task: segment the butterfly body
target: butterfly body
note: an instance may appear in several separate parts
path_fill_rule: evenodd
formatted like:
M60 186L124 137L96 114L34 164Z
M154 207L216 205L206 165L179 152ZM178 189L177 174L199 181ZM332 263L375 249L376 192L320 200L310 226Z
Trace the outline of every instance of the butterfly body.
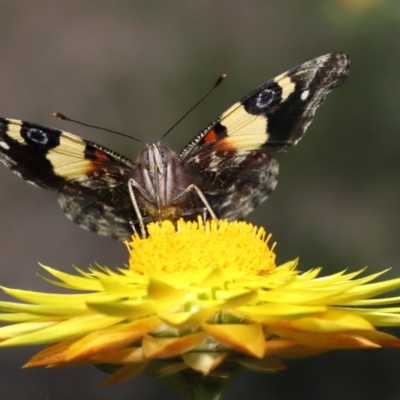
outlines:
M130 196L137 198L137 202L142 215L143 220L162 220L167 219L175 221L181 217L186 211L195 209L196 197L188 188L192 185L194 180L184 163L177 153L159 141L145 144L145 148L139 153L135 166L132 170L131 182L134 191L137 195Z
M138 230L141 221L146 222L168 219L174 221L179 218L192 219L202 212L220 218L239 219L244 217L267 198L277 184L278 164L274 156L285 151L299 141L313 118L315 111L330 91L344 82L349 69L349 57L342 53L331 53L306 62L267 82L235 104L202 131L178 154L159 141L146 144L135 162L104 147L67 132L37 124L4 118L0 118L0 161L27 181L37 186L57 192L60 205L65 214L77 224L94 232L121 240L128 239L132 233L132 222Z

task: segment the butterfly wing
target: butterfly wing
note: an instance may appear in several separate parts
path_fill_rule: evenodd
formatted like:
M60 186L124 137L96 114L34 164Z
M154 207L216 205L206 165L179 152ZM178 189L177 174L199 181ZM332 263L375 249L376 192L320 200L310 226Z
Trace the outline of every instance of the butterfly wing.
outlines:
M88 191L78 195L74 189L64 188L60 193L58 200L63 211L67 217L80 226L93 232L101 235L108 236L114 239L123 241L131 239L133 231L129 221L137 221L128 190L128 186L126 182L117 186L112 189L110 188Z
M309 61L269 81L232 106L186 146L180 155L184 171L203 193L219 218L242 218L268 197L277 184L278 164L273 155L284 151L299 141L313 117L316 109L323 101L327 93L344 82L349 68L349 58L345 54L333 53ZM137 221L128 190L128 178L141 173L137 164L110 150L61 130L23 121L0 118L0 161L27 181L40 187L58 192L60 205L67 216L79 225L100 234L123 240L131 237L131 227L129 221ZM191 216L187 211L181 209L181 215ZM192 206L182 203L181 207ZM144 205L146 215L148 205ZM173 185L181 183L174 180Z
M0 159L7 167L27 181L42 188L57 191L59 195L59 202L66 215L80 226L100 234L109 236L122 240L129 238L133 232L128 221L137 219L129 196L127 184L130 171L136 166L132 161L110 150L66 132L56 129L22 121L0 118Z
M193 176L198 177L197 186L203 191L215 213L221 218L241 218L245 216L268 197L277 184L278 164L273 155L285 151L300 140L311 122L317 109L331 90L344 82L349 70L349 56L342 53L331 53L306 62L284 73L262 85L226 111L184 148L180 155L185 161L187 167L193 171Z

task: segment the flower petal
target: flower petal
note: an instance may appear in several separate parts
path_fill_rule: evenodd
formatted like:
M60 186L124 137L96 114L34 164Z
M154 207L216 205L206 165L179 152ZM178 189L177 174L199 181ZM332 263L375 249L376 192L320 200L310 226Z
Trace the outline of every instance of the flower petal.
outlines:
M226 357L227 353L219 352L188 352L190 353L183 354L182 357L186 364L191 368L206 375L208 374L217 367L221 364Z
M167 323L175 327L180 329L191 328L196 328L213 316L218 310L211 308L206 309L202 308L195 312L187 311L189 312L180 312L160 313L159 316Z
M110 328L92 332L74 343L69 349L66 357L67 361L90 357L96 354L124 347L136 341L155 328L161 322L159 318L155 316L151 317L145 318L128 323L115 326Z
M143 372L147 365L146 363L142 364L133 364L125 366L121 368L116 372L111 375L107 380L103 382L102 387L106 387L127 381L140 374Z
M270 324L272 325L303 331L324 333L337 332L360 329L371 330L375 328L365 319L359 316L338 310L328 310L327 312L297 319L289 321L277 321Z
M9 346L52 343L71 338L78 335L82 335L114 325L122 321L122 317L110 317L99 315L91 315L87 316L77 317L62 322L54 323L50 326L42 329L9 339L1 344Z
M247 358L243 357L239 358L237 362L246 368L255 372L261 372L268 373L280 371L286 369L286 368L280 361L278 357L269 357L261 359L253 358Z
M118 349L97 354L92 355L91 359L98 362L118 365L119 364L141 364L149 360L144 356L143 347L130 347L128 348Z
M168 302L179 301L179 299L185 295L186 291L178 289L169 284L165 283L165 280L161 280L153 278L151 278L148 287L148 294L149 298L158 301Z
M202 329L214 338L230 347L238 352L261 358L263 357L265 349L265 340L261 324L255 323L247 325L241 324L210 324L204 323L202 325Z
M362 333L358 332L354 333L350 332L342 333L329 333L325 334L306 332L302 332L294 330L272 327L270 331L281 337L296 340L298 344L310 348L330 350L339 349L373 348L379 348L380 346L362 336Z
M197 333L189 334L182 337L172 338L160 338L149 335L144 336L142 343L144 353L147 358L165 358L177 356L187 352L191 350L204 340L207 335L203 332L199 332Z

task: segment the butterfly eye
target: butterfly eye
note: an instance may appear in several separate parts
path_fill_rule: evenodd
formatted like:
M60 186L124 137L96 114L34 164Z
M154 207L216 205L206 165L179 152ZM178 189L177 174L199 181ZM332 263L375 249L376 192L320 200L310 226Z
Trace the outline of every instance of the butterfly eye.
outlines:
M145 168L149 168L149 152L147 148L144 148L139 154L137 160L137 164L140 165Z
M161 160L165 165L169 163L173 157L172 152L169 148L163 145L160 145L158 149L158 153Z

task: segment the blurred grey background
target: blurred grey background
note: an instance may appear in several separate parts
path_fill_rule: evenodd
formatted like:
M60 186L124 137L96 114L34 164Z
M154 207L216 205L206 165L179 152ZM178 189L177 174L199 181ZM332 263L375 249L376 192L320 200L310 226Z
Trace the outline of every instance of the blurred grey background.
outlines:
M98 142L134 159L141 148L135 142L53 119L52 112L60 111L74 118L131 134L145 141L158 138L202 95L223 71L229 75L223 85L168 136L166 143L178 151L206 125L233 103L263 82L307 60L329 52L344 51L351 54L351 72L346 84L329 95L299 146L280 156L280 181L276 191L249 219L270 231L277 242L278 262L300 257L301 270L323 265L325 274L345 269L353 270L369 265L369 273L393 266L388 276L400 276L400 110L400 2L393 0L324 0L172 1L25 1L2 1L0 19L0 115L58 127ZM0 171L0 285L48 291L53 289L38 277L38 262L67 271L72 271L71 264L84 268L95 262L112 267L124 265L128 257L122 244L80 229L64 217L52 193L31 187L1 166ZM288 371L272 375L244 374L235 381L229 399L333 399L400 399L400 351L396 350L339 352L289 363ZM70 399L177 399L179 395L143 376L117 387L98 389L106 374L94 368L21 370L20 366L38 349L0 349L0 383L2 398L55 400Z

